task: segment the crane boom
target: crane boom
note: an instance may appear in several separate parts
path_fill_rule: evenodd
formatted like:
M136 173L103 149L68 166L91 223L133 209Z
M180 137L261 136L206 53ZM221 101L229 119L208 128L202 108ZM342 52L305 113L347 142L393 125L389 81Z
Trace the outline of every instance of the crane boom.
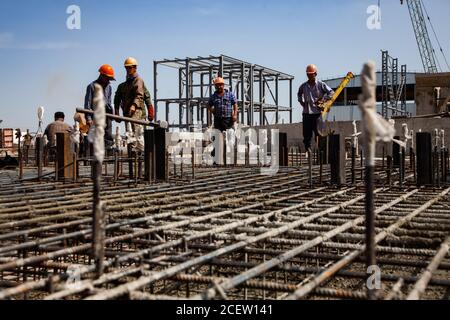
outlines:
M401 0L401 5L406 1L409 11L415 35L422 61L425 73L436 73L438 72L435 53L429 36L422 8L421 0Z

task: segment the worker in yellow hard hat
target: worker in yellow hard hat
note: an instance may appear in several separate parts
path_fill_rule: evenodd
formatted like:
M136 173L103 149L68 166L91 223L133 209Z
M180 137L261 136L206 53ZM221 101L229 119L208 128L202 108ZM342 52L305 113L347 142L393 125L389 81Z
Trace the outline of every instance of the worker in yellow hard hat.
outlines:
M115 100L115 108L117 113L119 107L121 107L123 111L123 116L141 120L145 119L144 96L144 82L142 78L138 75L137 71L138 63L136 59L132 57L128 57L124 62L124 66L126 70L126 81L121 84L122 88L121 91L120 100Z
M132 118L138 120L145 120L146 114L144 97L145 99L145 85L143 80L137 72L138 62L135 58L130 57L125 60L124 65L126 72L126 81L120 84L114 98L115 110L116 115L119 115L119 110L122 109L123 115L125 117ZM132 124L133 131L142 126Z
M332 98L335 92L325 83L317 79L318 70L315 64L309 64L306 69L306 73L308 80L299 87L298 94L298 100L303 108L303 133L305 149L311 152L311 141L314 133L316 137L320 136L318 131L317 122L321 114L321 105Z
M99 84L103 89L106 113L113 114L112 101L112 88L109 81L115 81L115 74L113 68L107 64L103 64L99 69L99 76L96 80L89 84L86 90L84 109L94 110L94 100L95 84ZM105 129L105 143L107 148L113 146L112 126L111 119L107 118L107 125ZM91 126L93 122L91 115L86 115L86 121L88 126Z
M145 119L146 115L146 111L148 111L148 119L150 122L154 120L154 108L151 100L151 96L145 84L141 78L138 76L137 71L138 61L134 58L130 57L126 59L124 65L127 72L127 80L119 85L115 93L114 102L115 111L116 115L120 115L120 109L122 109L123 115L127 117L134 117L138 119ZM132 104L139 95L132 90L136 84L140 84L141 80L142 80L143 90L143 101L147 108L147 109L139 107L133 107ZM142 110L137 113L136 115L136 110ZM140 100L139 102L136 104L140 104Z
M208 109L214 116L214 128L223 132L232 127L234 123L238 121L238 107L237 100L234 94L230 91L225 88L225 80L221 77L217 77L214 81L216 91L210 96L208 104Z

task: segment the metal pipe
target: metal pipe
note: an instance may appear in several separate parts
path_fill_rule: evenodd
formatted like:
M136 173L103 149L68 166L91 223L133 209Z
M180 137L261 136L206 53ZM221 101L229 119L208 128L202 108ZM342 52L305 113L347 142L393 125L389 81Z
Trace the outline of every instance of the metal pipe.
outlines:
M118 122L122 122L122 121L140 125L154 127L159 127L159 123L154 123L142 120L139 120L131 118L119 116L112 114L106 114L106 117L110 119L114 120ZM82 113L90 115L94 115L94 111L86 109L80 108L76 108L76 112Z

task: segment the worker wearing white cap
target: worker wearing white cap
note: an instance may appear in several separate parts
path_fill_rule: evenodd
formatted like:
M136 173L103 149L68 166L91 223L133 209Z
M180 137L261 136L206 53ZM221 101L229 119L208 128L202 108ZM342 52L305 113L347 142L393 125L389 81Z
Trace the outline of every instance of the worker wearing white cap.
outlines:
M303 132L305 149L310 152L311 146L311 142L313 134L314 133L316 137L320 136L317 126L317 122L321 114L321 105L333 97L334 91L327 85L323 82L317 79L317 67L312 64L307 66L306 73L309 80L301 85L298 91L298 100L303 108Z

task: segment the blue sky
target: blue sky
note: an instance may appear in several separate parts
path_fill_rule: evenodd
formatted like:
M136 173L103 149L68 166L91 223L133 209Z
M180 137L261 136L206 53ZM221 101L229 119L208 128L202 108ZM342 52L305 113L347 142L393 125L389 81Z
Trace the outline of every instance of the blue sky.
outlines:
M128 56L135 56L141 63L139 71L151 88L153 60L178 57L224 54L296 75L295 88L304 81L304 67L312 62L319 66L319 77L325 78L344 75L350 70L358 74L363 63L370 59L380 63L382 49L387 49L413 72L422 68L407 8L397 0L382 0L382 30L370 31L366 26L368 5L377 4L377 0L311 0L305 1L295 0L229 0L225 1L181 0L152 1L136 0L123 1L85 0L1 0L0 5L0 119L4 120L1 126L37 130L36 110L39 105L46 108L46 122L50 121L54 112L62 109L71 118L75 107L82 105L86 86L97 77L97 71L100 64L109 63L114 67L119 80L124 78L123 60ZM445 52L450 55L450 22L448 18L450 0L427 0L426 5ZM66 8L73 3L81 8L81 30L68 30ZM177 83L163 82L159 85L161 94L173 92ZM294 120L300 120L300 107L296 105Z

